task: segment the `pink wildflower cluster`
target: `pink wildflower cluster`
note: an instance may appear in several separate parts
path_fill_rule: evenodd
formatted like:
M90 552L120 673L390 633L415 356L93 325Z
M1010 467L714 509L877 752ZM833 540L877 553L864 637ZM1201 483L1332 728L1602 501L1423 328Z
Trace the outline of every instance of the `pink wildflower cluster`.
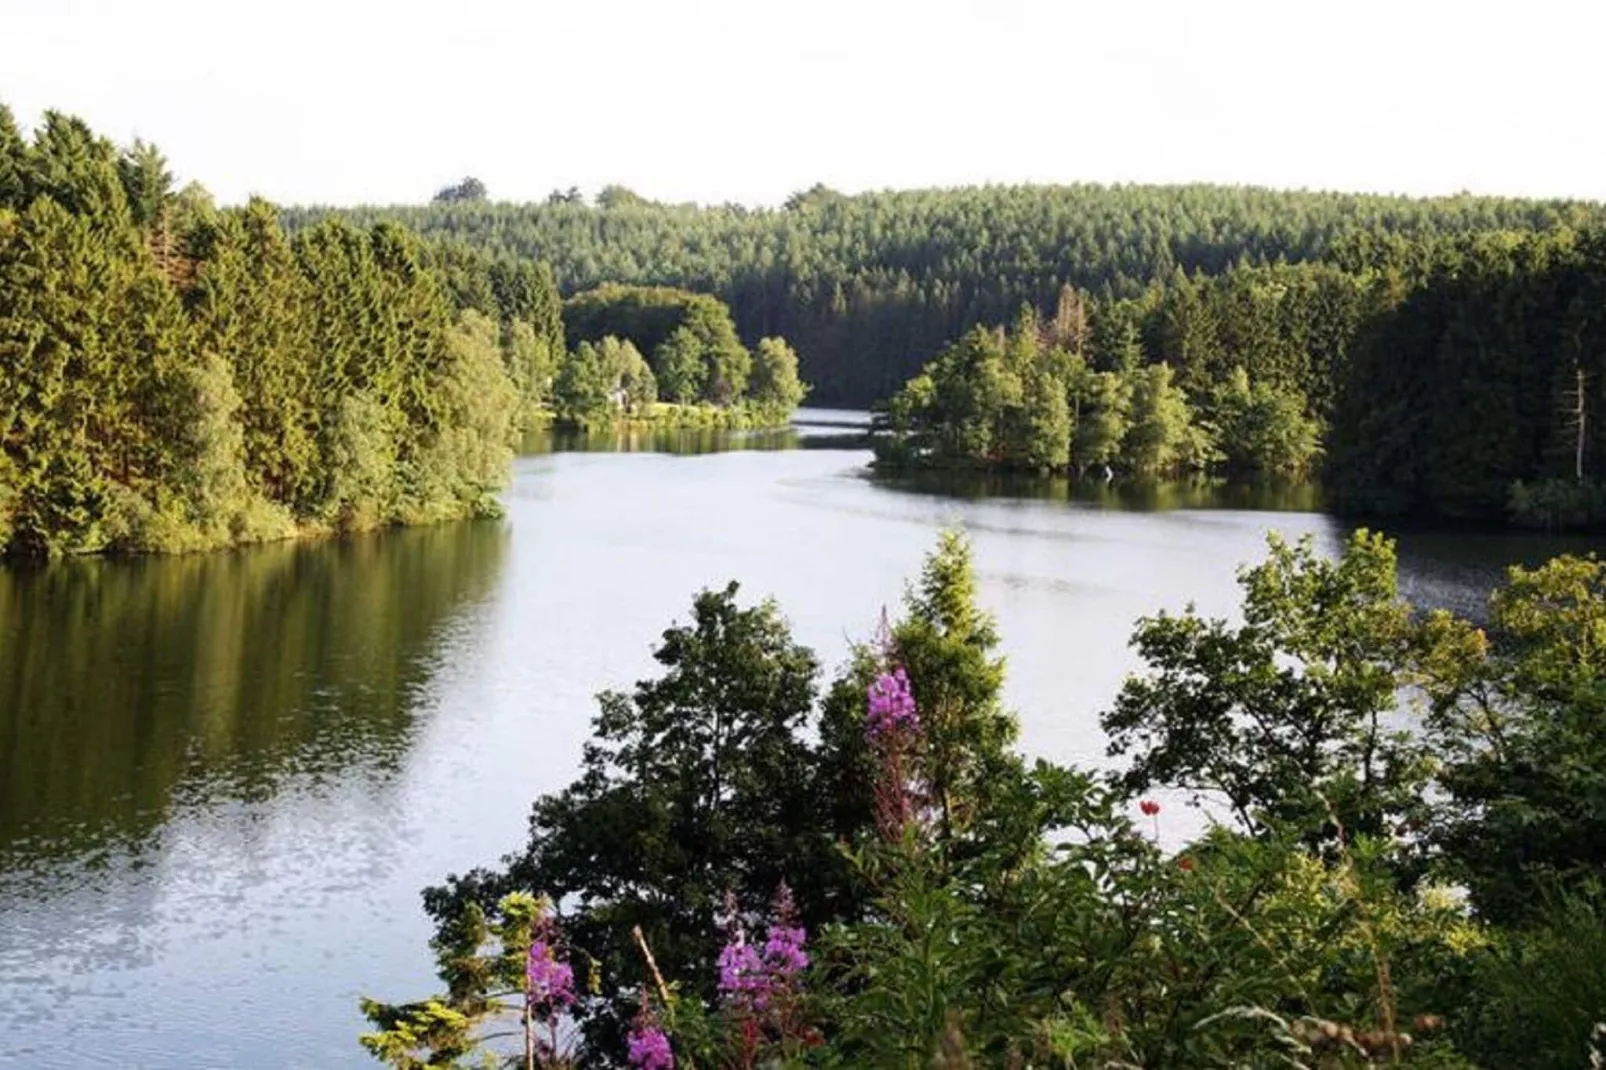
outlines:
M797 923L795 904L784 882L778 889L763 944L747 942L732 898L727 898L728 939L719 956L719 991L730 1031L731 1057L727 1064L737 1070L751 1070L759 1064L760 1055L769 1046L814 1045L822 1042L818 1031L806 1022L798 974L809 966L805 929Z
M673 1070L674 1058L669 1039L663 1030L649 1020L640 1020L633 1028L628 1039L628 1064L640 1070Z
M874 787L877 826L884 838L893 841L899 840L918 810L918 786L911 781L916 768L915 755L921 724L908 675L901 665L877 674L867 690L867 737L879 764ZM889 663L894 655L889 644L884 648L884 656Z
M543 1066L559 1064L559 1036L561 1020L577 1000L574 972L570 964L559 958L557 927L549 914L537 920L533 929L526 963L524 1024L527 1052L539 1057Z
M733 909L728 939L718 958L719 977L718 990L727 1003L749 1006L758 1010L766 1009L778 992L788 987L793 977L808 966L809 960L805 947L807 931L796 923L795 906L788 888L783 883L777 892L772 919L762 948L748 942Z
M549 925L541 923L533 936L528 955L526 981L526 997L531 1009L546 1014L558 1013L570 1007L576 1000L573 969L567 962L559 961L552 939L552 932Z
M868 714L867 731L872 741L897 733L919 731L919 718L915 702L905 670L901 666L890 672L884 672L877 676L868 689Z

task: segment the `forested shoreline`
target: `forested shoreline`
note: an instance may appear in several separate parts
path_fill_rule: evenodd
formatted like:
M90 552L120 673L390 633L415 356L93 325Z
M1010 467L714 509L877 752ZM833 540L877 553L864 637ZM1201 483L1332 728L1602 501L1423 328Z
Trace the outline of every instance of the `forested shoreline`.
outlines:
M382 220L399 221L427 236L448 237L485 250L549 263L566 296L607 283L676 287L719 295L730 307L740 334L750 344L767 335L785 335L804 356L803 372L820 404L864 407L890 395L930 357L974 326L1010 323L1024 303L1047 315L1067 283L1101 304L1138 296L1182 273L1217 277L1236 267L1342 261L1364 247L1396 238L1409 242L1491 231L1533 232L1583 228L1606 217L1600 204L1469 196L1429 198L1200 185L1166 186L1082 184L890 191L845 195L820 186L798 193L779 209L661 204L610 186L589 205L577 191L556 192L543 204L490 202L483 187L427 205L285 209L286 224L295 231L332 215L364 226Z
M1233 269L1218 277L1175 275L1136 298L1101 304L1066 286L1046 318L1027 305L1008 329L973 329L938 355L886 403L878 452L883 463L1113 474L1152 479L1204 472L1296 479L1319 469L1337 510L1364 515L1505 521L1545 528L1594 527L1606 520L1606 447L1596 430L1606 382L1606 232L1561 230L1540 233L1495 232L1412 242L1401 239L1356 241L1331 263Z
M429 242L390 221L360 228L336 219L286 234L277 208L262 200L220 209L198 184L177 191L160 151L141 141L121 150L77 119L51 112L28 140L0 104L0 551L29 557L94 552L172 552L494 514L520 430L548 420L582 428L620 421L699 426L783 425L804 394L794 351L780 338L765 338L750 355L717 299L685 295L668 339L644 357L626 322L566 347L563 303L546 266L449 242ZM671 392L661 404L653 366L661 360ZM603 300L594 321L613 325Z
M0 544L16 554L189 549L492 512L517 432L543 420L584 428L614 422L703 427L764 427L782 424L800 401L884 403L882 462L1161 478L1199 472L1284 479L1319 473L1335 508L1355 514L1592 527L1606 520L1605 447L1595 430L1606 393L1605 241L1598 204L1468 197L1415 199L1200 186L1004 187L845 196L816 187L775 210L657 205L613 186L589 206L571 191L538 206L494 204L468 179L424 207L344 210L217 207L198 185L175 191L160 153L141 142L121 151L69 117L50 114L29 143L6 112L0 118L0 510Z
M483 187L430 206L288 211L292 228L323 218L397 219L485 250L546 258L565 293L605 284L683 287L726 299L740 334L750 340L778 330L796 342L819 403L886 404L884 462L1099 473L1150 479L1201 471L1241 477L1300 478L1319 471L1334 507L1353 514L1587 527L1606 519L1606 492L1598 482L1606 454L1594 429L1603 391L1597 306L1603 253L1600 204L1461 196L1429 199L1201 186L988 187L845 196L817 186L775 210L654 204L615 186L588 204L573 190L532 206L486 202Z

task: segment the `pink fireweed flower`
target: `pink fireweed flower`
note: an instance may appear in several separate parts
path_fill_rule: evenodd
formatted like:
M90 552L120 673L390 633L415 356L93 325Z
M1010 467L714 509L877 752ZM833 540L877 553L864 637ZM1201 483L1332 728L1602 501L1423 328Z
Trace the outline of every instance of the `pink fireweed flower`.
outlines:
M527 961L526 994L529 1006L551 1012L560 1011L572 1005L575 1000L574 975L571 965L557 960L555 950L545 934L539 934L532 940Z
M718 992L727 1003L763 1011L770 1008L775 997L790 986L796 974L807 968L809 960L805 947L807 930L796 923L796 912L789 888L783 883L777 891L771 920L762 947L748 942L740 925L733 919L728 932L727 941L718 958Z
M760 999L769 987L769 976L764 960L758 949L745 942L743 935L738 932L732 941L728 942L721 951L718 960L719 975L718 988L721 995L729 999Z
M873 740L890 733L906 729L917 730L919 725L918 713L905 670L901 666L890 672L884 672L877 676L868 689L868 715L867 732Z
M763 954L764 961L775 975L788 977L806 968L810 962L804 947L806 933L802 927L784 926L774 926L769 930Z
M628 1041L628 1059L630 1066L645 1070L673 1070L674 1058L669 1039L662 1029L651 1023L641 1022L633 1028Z
M867 712L866 735L879 764L874 783L876 821L879 830L888 841L898 840L915 814L917 802L911 781L913 752L917 744L920 727L919 715L906 671L901 665L876 675L867 691Z
M789 887L783 881L777 889L773 907L773 921L768 929L763 958L773 975L779 978L788 978L808 967L809 959L804 947L806 940L806 930L796 922L796 909Z

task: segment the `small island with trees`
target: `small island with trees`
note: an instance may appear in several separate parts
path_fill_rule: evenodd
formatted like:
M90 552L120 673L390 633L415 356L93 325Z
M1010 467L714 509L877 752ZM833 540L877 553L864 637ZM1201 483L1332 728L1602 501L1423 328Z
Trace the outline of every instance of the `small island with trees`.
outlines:
M1150 478L1219 469L1245 474L1297 477L1308 473L1320 452L1320 424L1297 389L1252 381L1242 365L1189 395L1167 363L1146 363L1129 324L1118 319L1108 338L1094 338L1085 300L1066 286L1053 317L1045 322L1027 307L1011 329L973 328L941 353L884 405L875 446L879 462L891 466L946 466L1112 475L1115 471Z

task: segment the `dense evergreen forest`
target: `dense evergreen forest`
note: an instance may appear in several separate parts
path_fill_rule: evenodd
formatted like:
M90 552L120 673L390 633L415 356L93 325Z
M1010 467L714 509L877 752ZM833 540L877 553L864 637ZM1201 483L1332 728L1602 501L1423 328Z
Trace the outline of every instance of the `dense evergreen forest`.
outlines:
M176 192L158 150L139 143L122 152L78 120L50 112L29 142L0 108L0 546L22 554L199 549L310 532L427 521L489 512L507 472L521 402L534 398L545 368L562 349L560 309L549 275L533 266L460 250L436 250L393 223L360 230L333 220L286 238L275 208L260 201L220 211L198 186Z
M728 311L716 298L673 293L666 337L646 335L616 308L622 293L608 289L571 303L604 332L583 331L573 353L565 346L563 302L545 265L447 240L426 241L392 221L359 226L333 218L286 235L277 208L260 200L220 210L199 185L176 190L161 153L143 142L121 150L76 119L50 112L29 140L0 105L0 551L39 556L101 551L175 551L492 513L520 428L545 419L584 427L621 419L722 425L784 422L803 395L796 353L780 338L764 338L752 354L740 343Z
M1490 230L1532 231L1581 226L1602 217L1597 205L1471 197L1428 199L1203 186L1127 186L997 187L842 195L817 186L775 210L659 204L612 186L588 206L577 192L555 193L545 204L501 203L456 195L469 180L428 206L345 209L334 213L360 226L393 219L428 235L449 236L482 249L550 263L566 295L607 283L668 286L715 294L727 301L745 341L782 334L797 347L817 403L864 406L889 396L929 358L972 326L1008 323L1024 302L1048 313L1065 283L1100 301L1141 296L1152 283L1169 281L1175 270L1216 276L1236 266L1318 261L1355 236L1397 235L1412 240ZM301 207L285 213L292 230L309 225L331 210Z
M1205 1068L1566 1070L1606 1061L1606 800L1603 796L1606 564L1568 556L1512 573L1491 599L1485 626L1401 600L1392 544L1360 530L1334 560L1272 536L1265 559L1240 570L1241 608L1230 620L1164 612L1137 621L1131 640L1142 662L1100 716L1119 773L1027 760L1015 747L1018 723L1001 699L1006 670L994 621L979 608L968 544L948 534L908 592L903 609L828 679L771 601L743 605L736 585L701 593L655 651L661 672L625 693L604 692L577 778L534 802L527 841L496 865L453 876L424 893L442 989L399 1005L364 999L366 1050L397 1070L437 1066L701 1068ZM1178 824L1174 806L1203 799L1217 820Z
M1048 317L1026 306L1009 329L973 329L929 362L887 404L880 456L889 463L1109 472L1155 477L1208 470L1297 477L1321 466L1336 506L1353 513L1474 519L1509 518L1542 527L1587 526L1606 520L1606 445L1594 429L1606 395L1606 238L1599 229L1542 231L1500 231L1414 240L1388 236L1347 239L1328 252L1332 262L1235 268L1217 276L1174 275L1134 298L1099 303L1067 286Z
M846 196L816 187L775 210L658 205L613 186L589 206L572 190L534 206L451 196L425 207L348 210L340 215L365 223L393 218L481 249L548 260L566 292L610 284L682 287L723 296L745 338L783 332L797 343L818 403L887 404L885 461L1159 476L1201 471L1285 477L1321 472L1336 507L1361 514L1514 520L1546 527L1589 525L1606 519L1606 493L1597 486L1606 453L1594 431L1602 390L1597 294L1602 258L1600 205L1471 197L1419 199L1212 187L998 187ZM596 333L570 298L569 329ZM310 226L324 210L289 212L292 227ZM645 323L655 346L662 328Z

